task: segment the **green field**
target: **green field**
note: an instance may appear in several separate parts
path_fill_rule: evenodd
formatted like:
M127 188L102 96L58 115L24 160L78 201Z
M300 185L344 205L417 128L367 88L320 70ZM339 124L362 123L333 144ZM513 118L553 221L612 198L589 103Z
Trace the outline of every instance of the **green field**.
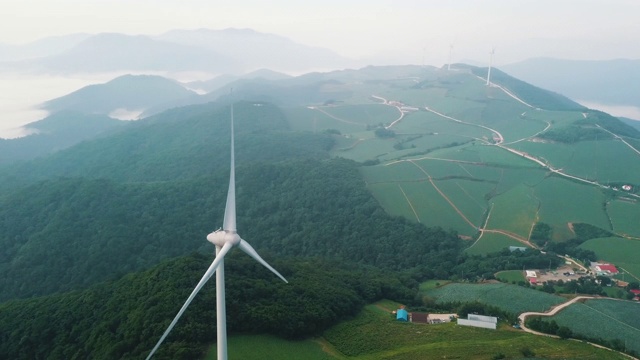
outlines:
M607 203L607 210L613 224L613 231L622 235L627 235L640 238L640 218L640 207L637 200L627 200L617 199Z
M502 271L495 274L496 278L502 281L505 281L510 283L514 282L517 283L520 281L525 281L525 278L522 270L508 270L506 271Z
M581 303L577 303L570 306L551 318L557 322L559 326L568 326L573 332L594 338L601 338L607 340L618 339L625 343L627 348L640 352L640 303L607 299L591 299Z
M535 187L534 196L539 200L540 204L539 221L546 223L552 226L555 237L567 238L571 236L568 232L567 224L571 222L577 222L588 223L610 231L610 227L607 215L604 210L605 198L604 194L598 189L592 186L580 184L561 178L555 176L547 178Z
M582 248L594 251L600 259L610 262L623 269L640 279L640 240L633 240L622 238L600 238L589 240L579 246ZM632 279L624 279L627 281L632 281Z
M476 301L495 306L503 310L513 314L518 314L528 311L545 311L556 305L566 301L564 298L539 291L514 285L502 283L479 284L453 283L426 292L427 295L435 298L438 303L461 302L471 302Z
M526 246L525 244L507 236L499 233L493 233L485 232L479 240L470 245L470 247L465 250L466 253L472 255L482 255L490 253L499 251L510 246L517 246L519 247Z
M537 220L538 200L533 196L534 190L526 185L519 185L507 192L499 195L491 200L492 207L490 213L487 225L487 229L499 229L508 231L518 235L527 240L532 227Z
M640 157L623 143L619 141L609 140L600 140L598 141L584 141L573 144L565 144L549 142L521 142L513 145L514 148L545 158L552 165L574 175L605 183L612 181L629 181L640 177Z

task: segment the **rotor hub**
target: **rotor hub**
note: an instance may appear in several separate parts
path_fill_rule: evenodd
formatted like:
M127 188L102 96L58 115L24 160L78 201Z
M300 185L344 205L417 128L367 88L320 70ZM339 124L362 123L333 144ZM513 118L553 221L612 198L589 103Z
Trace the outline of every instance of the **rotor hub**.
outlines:
M234 246L240 243L241 237L235 232L224 230L217 230L207 236L207 240L213 244L219 247L223 247L226 243L230 243Z

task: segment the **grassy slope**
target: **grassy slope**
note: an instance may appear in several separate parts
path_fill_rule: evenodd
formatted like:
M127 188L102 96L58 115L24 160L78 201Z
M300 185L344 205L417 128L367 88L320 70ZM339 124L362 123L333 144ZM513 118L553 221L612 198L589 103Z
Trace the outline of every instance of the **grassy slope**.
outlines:
M534 351L537 356L547 358L580 359L622 359L622 357L609 351L595 348L582 343L552 339L528 334L503 325L496 331L459 326L454 323L433 325L398 323L385 311L374 305L369 305L359 315L332 328L325 333L326 340L348 359L372 360L376 359L413 360L446 358L459 359L489 359L500 353L512 359L522 357L521 349L528 348Z

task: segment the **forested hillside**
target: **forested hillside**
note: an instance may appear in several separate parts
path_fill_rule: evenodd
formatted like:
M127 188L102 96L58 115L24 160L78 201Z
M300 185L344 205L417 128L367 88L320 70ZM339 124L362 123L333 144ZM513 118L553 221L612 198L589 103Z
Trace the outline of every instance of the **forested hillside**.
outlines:
M170 110L158 115L131 124L125 132L87 142L45 158L0 168L0 189L6 189L54 177L76 177L105 178L121 181L160 181L191 178L210 174L228 167L229 153L229 107L219 103L209 103ZM327 150L334 144L330 136L289 132L285 116L279 108L265 103L242 102L235 105L237 157L239 164L257 161L273 161L294 158L328 157Z
M87 290L0 304L0 359L139 359L146 356L211 262L211 256L194 254L167 261L147 271L128 275L118 280L93 286ZM381 298L410 299L415 292L416 283L371 267L355 266L328 260L266 258L290 280L289 284L282 283L267 270L245 255L236 251L227 262L227 325L230 333L269 333L288 338L300 338L317 334L338 321L355 313L365 304ZM159 359L193 359L201 357L207 344L215 340L215 288L212 281L199 294L154 358Z
M204 237L221 225L228 178L225 170L217 176L172 182L120 184L107 180L69 179L51 180L28 187L5 198L0 209L1 246L6 250L0 258L0 270L5 276L0 279L0 293L4 300L75 289L125 273L146 268L162 259L200 250L214 251ZM290 161L276 164L255 163L250 167L238 167L237 179L238 228L256 248L267 248L277 254L297 256L321 256L374 265L389 269L406 269L420 265L436 268L461 250L462 245L454 233L429 228L387 215L365 188L354 162L338 159Z

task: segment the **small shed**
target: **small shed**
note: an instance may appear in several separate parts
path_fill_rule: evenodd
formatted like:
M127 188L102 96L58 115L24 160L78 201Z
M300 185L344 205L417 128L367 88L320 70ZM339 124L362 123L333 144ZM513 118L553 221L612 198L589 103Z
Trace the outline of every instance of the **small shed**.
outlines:
M403 306L402 308L397 310L396 313L396 320L403 321L408 321L408 313Z

